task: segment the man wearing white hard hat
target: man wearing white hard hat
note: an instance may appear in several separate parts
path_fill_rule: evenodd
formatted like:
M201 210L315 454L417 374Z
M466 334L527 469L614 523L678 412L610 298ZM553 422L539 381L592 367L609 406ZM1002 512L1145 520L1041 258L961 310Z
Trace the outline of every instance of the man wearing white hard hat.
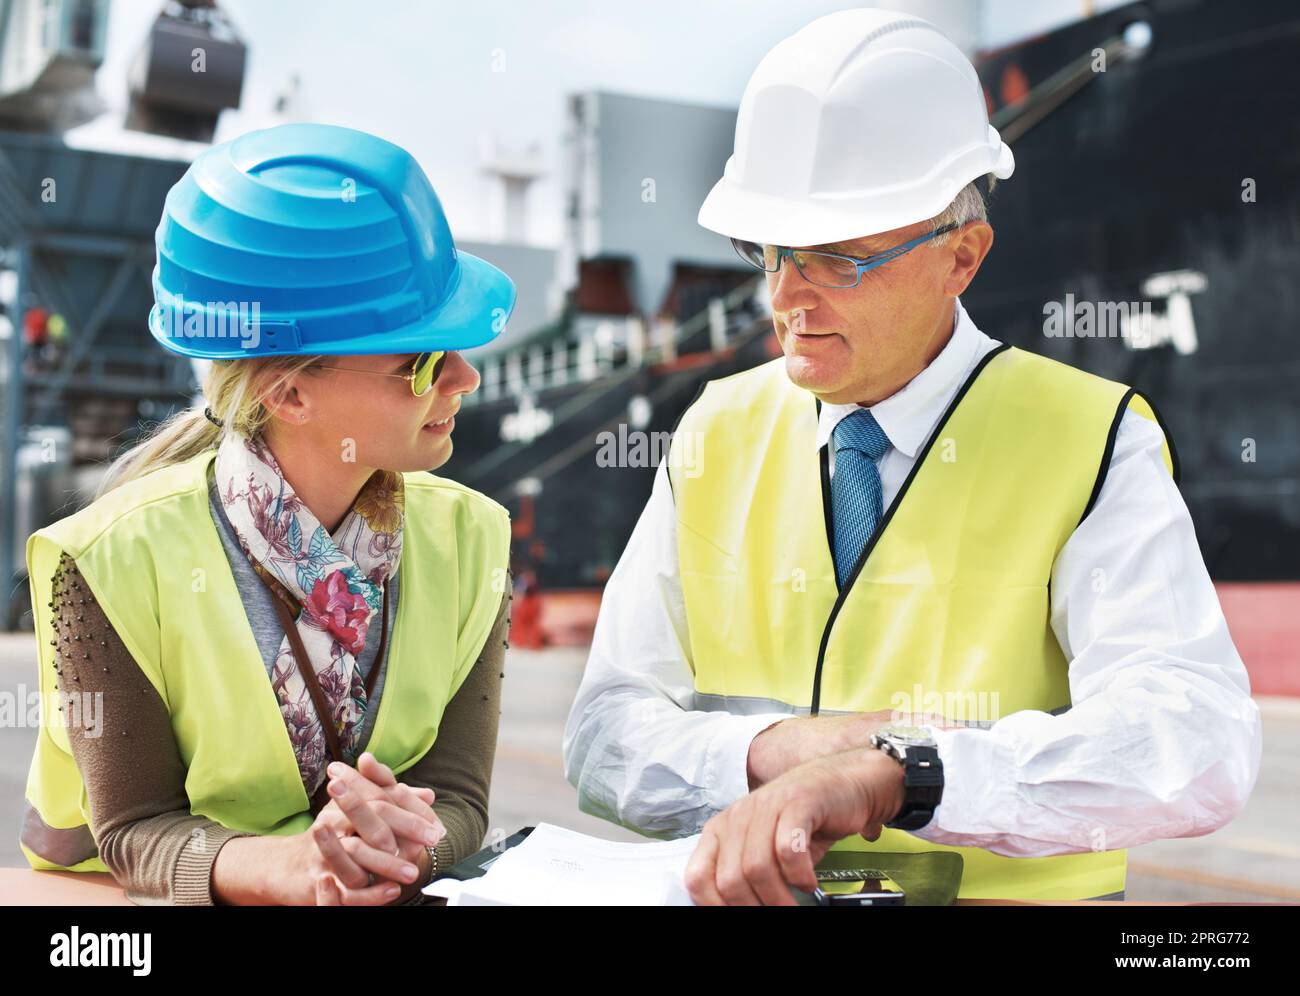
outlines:
M766 273L782 358L709 384L683 415L649 501L606 590L589 662L564 734L565 765L583 809L660 838L702 833L686 882L697 903L793 903L790 885L810 890L827 849L899 853L953 849L964 858L959 898L1123 899L1127 848L1161 838L1209 834L1239 813L1258 775L1260 719L1177 486L1176 456L1150 401L1134 389L999 342L978 329L959 301L994 242L977 179L1011 177L1014 157L989 122L979 81L967 58L926 20L894 12L859 8L822 17L783 41L760 62L741 100L734 153L698 217ZM688 439L700 459L681 460Z

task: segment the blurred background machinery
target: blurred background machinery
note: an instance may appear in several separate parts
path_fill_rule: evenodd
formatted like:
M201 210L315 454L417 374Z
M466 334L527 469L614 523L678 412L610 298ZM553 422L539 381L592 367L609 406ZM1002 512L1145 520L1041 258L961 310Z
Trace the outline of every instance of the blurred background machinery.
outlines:
M193 376L188 365L145 345L141 323L151 304L150 276L154 261L153 234L166 192L187 168L188 159L96 151L70 147L63 133L103 112L92 83L103 54L109 4L103 0L0 0L0 334L4 335L0 375L3 392L3 426L0 437L0 559L5 579L4 628L16 625L25 603L24 541L32 530L75 509L116 447L140 432L139 419L163 417L193 390ZM238 104L243 68L242 45L210 3L169 3L159 15L139 54L139 83L132 86L130 122L168 134L209 140L220 109ZM200 75L175 68L197 47L212 52L208 71ZM203 80L206 86L179 84L186 79Z
M130 103L125 126L136 130L201 141L211 141L222 110L239 107L245 72L246 48L232 24L212 0L171 0L155 20L145 41L132 64L129 74Z

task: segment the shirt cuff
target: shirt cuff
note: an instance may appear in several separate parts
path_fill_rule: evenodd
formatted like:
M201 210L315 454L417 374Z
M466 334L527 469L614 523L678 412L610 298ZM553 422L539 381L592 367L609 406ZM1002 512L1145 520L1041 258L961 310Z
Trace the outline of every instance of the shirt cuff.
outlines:
M709 807L716 812L722 811L749 792L748 767L749 748L755 737L773 724L792 717L791 713L776 713L739 716L718 713L719 718L724 719L706 748L704 771L705 798Z
M926 841L953 846L984 846L991 838L1007 832L1006 816L1019 811L1021 805L1016 788L1016 768L1013 748L1000 737L981 729L943 729L927 726L936 742L939 758L943 765L944 785L940 803L929 823L910 833Z
M214 904L211 889L211 873L219 851L226 842L237 837L256 836L250 833L233 830L214 822L193 832L182 848L175 867L172 886L174 904L179 906L200 905L210 906Z

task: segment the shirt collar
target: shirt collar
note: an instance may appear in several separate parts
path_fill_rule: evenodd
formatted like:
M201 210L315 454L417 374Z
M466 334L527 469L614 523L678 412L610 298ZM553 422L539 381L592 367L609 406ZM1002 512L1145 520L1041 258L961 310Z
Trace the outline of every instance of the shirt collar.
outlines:
M966 371L970 368L984 334L969 319L959 299L955 299L953 332L945 346L932 362L896 393L868 408L888 437L890 444L910 458L914 457L958 389ZM816 443L818 449L827 444L838 421L861 407L856 404L823 404L820 410Z

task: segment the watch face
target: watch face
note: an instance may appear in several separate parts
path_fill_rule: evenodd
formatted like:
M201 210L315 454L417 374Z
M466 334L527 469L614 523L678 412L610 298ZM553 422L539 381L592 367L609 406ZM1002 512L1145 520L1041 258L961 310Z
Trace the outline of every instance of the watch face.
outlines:
M892 724L884 727L877 731L878 735L888 737L893 740L909 745L933 745L935 741L927 728L922 727Z

